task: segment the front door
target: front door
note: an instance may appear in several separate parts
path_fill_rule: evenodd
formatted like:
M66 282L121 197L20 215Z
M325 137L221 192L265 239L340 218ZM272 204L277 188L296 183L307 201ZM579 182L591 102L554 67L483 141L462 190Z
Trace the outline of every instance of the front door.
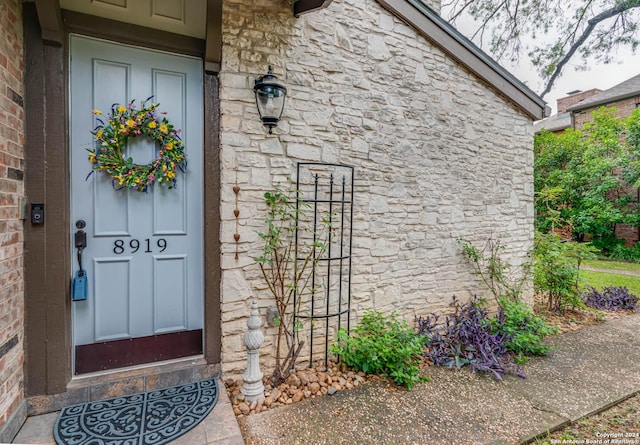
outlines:
M73 302L74 368L78 374L198 354L202 353L203 306L203 95L202 61L198 59L128 46L77 36L70 36L70 69L71 225L74 273L80 268L73 235L79 230L85 230L87 241L81 259L87 278L87 299ZM130 189L115 189L112 178L104 172L91 172L87 149L95 146L91 131L97 126L99 116L91 112L96 109L107 115L113 104L127 105L133 100L137 108L148 97L180 132L188 162L185 174L177 172L177 188L151 186L146 193ZM158 146L152 141L141 136L130 139L125 151L135 164L147 164L157 157Z

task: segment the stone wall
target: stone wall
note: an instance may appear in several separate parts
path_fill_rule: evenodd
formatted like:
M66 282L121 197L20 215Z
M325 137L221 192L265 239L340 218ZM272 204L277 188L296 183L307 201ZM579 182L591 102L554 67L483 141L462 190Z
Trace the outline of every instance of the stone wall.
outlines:
M486 294L461 251L457 239L462 237L481 245L490 235L506 244L505 259L515 265L522 263L533 242L533 134L531 121L470 73L372 0L334 0L327 9L295 19L290 15L288 2L241 0L223 1L223 64L220 76L222 196L222 273L223 371L226 376L242 374L246 358L242 342L251 300L258 299L262 316L272 303L253 259L263 246L255 232L262 229L265 216L264 192L294 176L297 161L341 163L355 166L355 199L353 233L352 323L356 323L366 307L389 312L395 309L410 321L416 315L446 310L453 294L465 299L475 294ZM259 121L252 90L254 78L265 73L269 64L289 91L282 122L270 137ZM274 327L268 329L262 360L269 361ZM240 189L238 197L239 218L234 218L236 184ZM237 246L233 239L237 229L240 236Z
M24 311L23 290L23 223L19 220L18 207L18 198L24 195L23 178L24 141L23 78L23 37L21 0L7 0L0 3L0 99L0 312L0 434L8 419L15 411L23 400L23 369Z

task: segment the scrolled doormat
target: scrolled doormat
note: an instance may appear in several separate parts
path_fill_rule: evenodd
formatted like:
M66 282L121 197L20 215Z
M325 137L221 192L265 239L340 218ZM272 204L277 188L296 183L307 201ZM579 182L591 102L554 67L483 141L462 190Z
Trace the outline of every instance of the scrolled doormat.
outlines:
M76 405L64 408L57 419L54 429L54 436L58 445L158 445L167 443L184 434L193 428L208 415L218 400L219 389L215 379L208 380L110 399Z

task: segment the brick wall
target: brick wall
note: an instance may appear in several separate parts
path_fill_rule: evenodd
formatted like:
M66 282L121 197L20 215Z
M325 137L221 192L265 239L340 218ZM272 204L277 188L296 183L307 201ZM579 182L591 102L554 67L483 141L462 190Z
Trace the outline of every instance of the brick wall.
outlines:
M640 96L636 96L603 105L607 107L616 107L616 117L619 119L628 118L636 107L636 103L640 100ZM592 113L603 106L596 106L579 112L575 112L574 116L576 129L582 129L585 123L592 121Z
M587 98L592 96L602 91L598 89L592 89L585 91L581 91L559 99L557 101L557 114L561 114L566 112L568 108Z
M23 88L23 36L21 0L5 0L0 3L0 199L0 431L7 420L23 400L23 359L24 322L23 281L23 228L18 213L18 198L24 195L23 174L24 111L22 106Z
M224 0L223 5L223 63L220 75L221 117L222 312L223 372L227 375L241 375L247 359L242 342L251 299L257 298L262 316L272 304L254 260L263 246L255 232L263 229L265 214L262 194L289 177L295 178L296 161L340 162L356 167L353 243L352 320L355 324L365 308L399 312L410 321L414 315L446 310L453 294L465 299L474 294L486 294L455 241L461 237L481 244L490 235L505 242L505 259L514 266L524 261L533 241L533 123L466 70L372 0L334 0L327 9L294 19L285 0L266 3L252 0ZM289 91L282 122L270 137L259 120L252 90L254 78L265 73L269 64ZM274 327L269 327L261 356L264 362L272 349ZM236 184L240 189L238 199L239 219L234 218ZM237 247L233 239L237 226L241 238Z

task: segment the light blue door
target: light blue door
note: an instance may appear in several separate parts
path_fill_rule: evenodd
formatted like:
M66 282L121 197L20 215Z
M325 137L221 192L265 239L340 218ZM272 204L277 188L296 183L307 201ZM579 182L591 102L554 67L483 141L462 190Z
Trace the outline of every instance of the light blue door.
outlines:
M170 358L165 334L190 332L202 338L203 318L203 123L202 61L198 59L128 46L77 36L70 36L70 75L71 219L73 271L78 269L77 252L73 244L73 235L78 229L76 223L83 220L88 243L83 252L83 267L87 270L88 296L86 300L73 302L73 333L77 373L136 364L122 355L140 356L150 348L160 349L148 362ZM115 190L110 176L102 172L91 172L87 149L93 147L93 137L90 132L98 123L91 110L97 109L107 114L115 102L126 106L133 98L136 106L151 96L175 128L180 129L188 162L186 174L177 172L177 189L154 186L146 193L128 189ZM137 164L147 164L157 156L155 142L137 136L129 142L128 153ZM77 368L80 358L91 361L100 354L115 354L96 368ZM128 346L136 339L146 339L134 349ZM91 345L108 347L100 352L89 349Z

